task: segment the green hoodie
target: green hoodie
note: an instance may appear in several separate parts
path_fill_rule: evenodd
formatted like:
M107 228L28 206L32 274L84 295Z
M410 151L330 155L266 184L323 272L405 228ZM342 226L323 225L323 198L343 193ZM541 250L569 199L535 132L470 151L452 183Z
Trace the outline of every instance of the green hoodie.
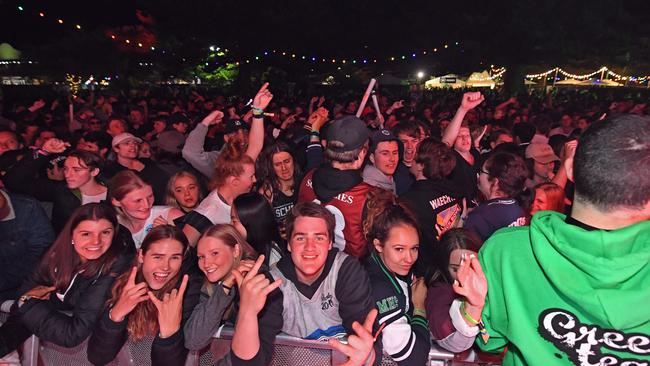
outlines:
M477 344L485 351L497 352L509 347L502 365L623 365L627 366L650 365L650 220L613 231L597 230L590 231L565 222L565 216L554 212L545 211L535 215L529 227L508 228L497 232L482 247L478 257L488 280L488 293L482 318L491 337L486 345L477 337Z

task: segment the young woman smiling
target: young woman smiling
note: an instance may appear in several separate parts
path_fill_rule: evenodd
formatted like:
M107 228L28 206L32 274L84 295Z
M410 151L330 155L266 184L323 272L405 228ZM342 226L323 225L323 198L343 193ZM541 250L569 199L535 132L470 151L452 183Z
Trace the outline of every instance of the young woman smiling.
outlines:
M183 322L187 320L198 300L200 281L199 277L192 274L184 274L183 263L188 246L188 242L181 230L171 225L161 225L152 229L145 238L138 252L133 268L120 276L113 287L109 306L100 320L88 343L88 357L90 362L96 365L103 365L113 361L128 339L134 343L151 341L151 365L184 365L187 355L187 351L184 346Z
M382 341L384 351L388 353L398 365L422 365L426 363L430 348L430 337L426 318L425 303L427 288L422 278L416 278L412 270L418 257L420 244L417 220L408 207L401 203L396 202L394 197L390 192L382 190L375 193L369 198L367 219L364 223L364 231L371 249L371 254L366 263L370 279L374 302L377 306L379 313L377 318L380 326L384 326Z
M124 271L133 257L134 248L126 229L118 230L119 225L113 209L105 204L92 203L82 206L74 211L66 225L50 248L43 257L34 275L23 284L20 297L12 314L8 320L0 329L0 357L14 350L33 334L43 340L65 347L74 347L82 343L91 333L100 316L105 302L110 296L110 289L116 277ZM61 312L72 312L71 317Z
M111 180L109 184L110 198L112 204L118 212L118 218L121 224L127 227L132 234L137 249L139 249L146 235L156 226L168 224L173 224L174 220L182 216L182 212L177 208L166 206L154 206L154 195L151 185L145 182L134 172L129 170L125 170L116 174Z
M232 271L236 269L241 273L246 273L253 267L256 254L252 247L246 242L233 226L225 224L219 224L210 228L202 235L197 244L198 266L205 276L205 279L199 303L194 309L190 318L185 325L185 346L191 350L201 350L208 345L221 324L228 320L233 323L236 317L232 310L232 304L238 302L238 293Z

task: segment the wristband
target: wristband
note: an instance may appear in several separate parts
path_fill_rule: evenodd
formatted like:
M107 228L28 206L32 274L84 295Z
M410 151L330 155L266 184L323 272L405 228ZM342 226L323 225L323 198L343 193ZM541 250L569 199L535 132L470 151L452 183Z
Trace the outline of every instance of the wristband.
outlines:
M230 287L226 285L222 282L221 284L222 288L229 290L231 290L232 287Z
M416 308L415 308L413 312L413 315L416 316L420 316L426 319L426 311L422 309Z
M264 110L260 108L254 107L255 106L251 107L253 114L263 115Z
M468 321L473 326L478 326L479 331L482 339L486 345L490 337L484 324L481 319L477 320L472 317L466 309L466 305L465 301L462 301L460 307L460 311L464 319Z

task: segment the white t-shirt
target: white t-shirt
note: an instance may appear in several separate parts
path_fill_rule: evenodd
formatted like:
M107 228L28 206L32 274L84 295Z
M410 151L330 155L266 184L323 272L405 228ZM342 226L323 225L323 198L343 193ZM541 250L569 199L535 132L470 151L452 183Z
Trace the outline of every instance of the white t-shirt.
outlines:
M84 205L90 203L98 203L106 199L107 195L107 191L97 195L86 195L82 194L82 205Z
M222 201L217 192L217 190L214 190L205 198L201 202L194 210L204 216L214 224L227 224L231 223L231 219L230 214L231 210L231 206Z
M172 208L171 206L153 206L150 214L141 230L135 233L132 233L132 237L135 243L136 249L140 249L142 243L147 234L150 232L153 227L153 222L158 216L162 216L165 220L169 221L168 217L169 213ZM118 217L121 224L127 226L122 219Z

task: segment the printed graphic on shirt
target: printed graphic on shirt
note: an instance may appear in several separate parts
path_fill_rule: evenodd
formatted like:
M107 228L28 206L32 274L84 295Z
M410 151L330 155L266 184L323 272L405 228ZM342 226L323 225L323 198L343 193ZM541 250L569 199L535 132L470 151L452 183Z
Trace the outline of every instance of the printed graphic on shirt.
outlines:
M525 226L526 224L526 217L519 217L513 222L508 225L508 227L516 227Z
M331 205L325 205L324 207L334 215L335 219L335 228L334 232L335 236L333 244L334 247L342 251L345 249L346 242L345 237L343 232L345 228L345 219L343 214L340 209L335 206ZM313 202L321 205L320 200L314 198Z
M344 339L347 335L345 328L341 325L336 325L328 328L324 330L322 329L318 329L306 337L304 339L311 340L325 340L331 338Z
M289 211L293 208L294 204L295 203L291 202L278 206L274 207L274 215L276 219L277 222L283 222Z
M329 293L326 295L321 294L321 308L322 310L326 310L334 306L333 299L333 297L331 293Z
M650 354L650 337L644 334L636 333L627 334L614 329L607 329L591 324L581 323L577 316L566 310L555 308L544 310L540 315L538 321L538 330L543 337L565 353L573 364L579 366L604 365L649 366L647 359ZM619 354L630 354L629 357L621 358ZM646 358L646 361L636 358L636 355ZM607 350L616 351L617 355L607 352Z
M383 300L376 301L376 303L379 313L382 314L395 309L399 306L397 297L395 296L390 296L390 297L382 299Z
M447 231L455 227L457 227L462 213L462 209L459 204L455 204L443 210L436 215L436 222L435 226L437 234L437 240L440 240L440 237Z

